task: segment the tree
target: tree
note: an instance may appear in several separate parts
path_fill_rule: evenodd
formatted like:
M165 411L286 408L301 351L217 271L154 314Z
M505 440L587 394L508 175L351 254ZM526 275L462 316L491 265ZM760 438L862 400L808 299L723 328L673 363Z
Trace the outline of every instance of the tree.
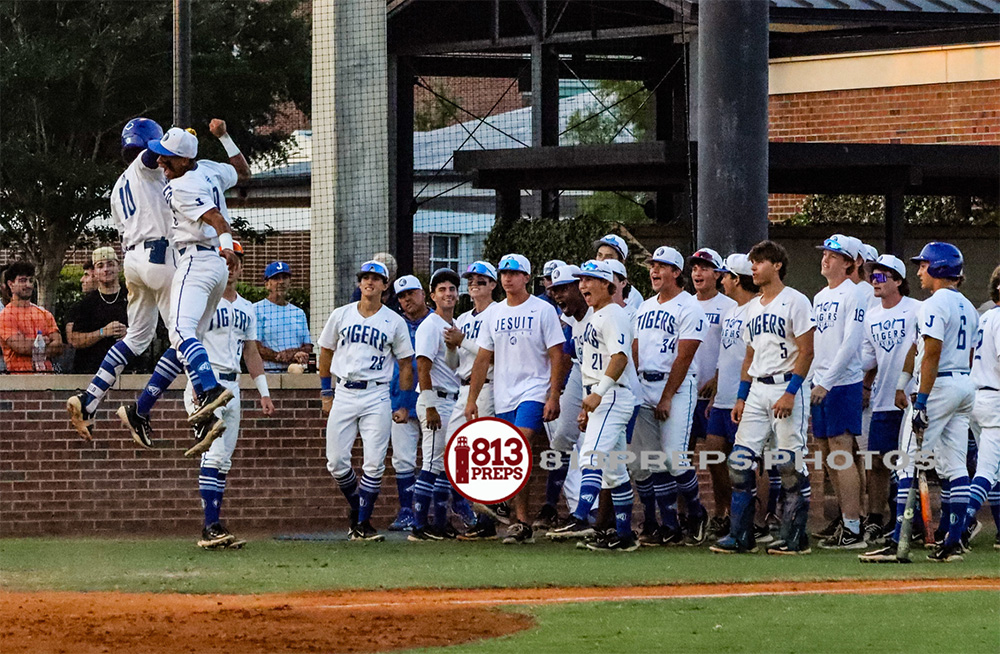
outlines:
M119 154L121 129L130 118L143 114L169 127L172 102L171 33L171 1L124 2L90 0L55 2L8 0L0 4L0 93L5 99L3 128L0 138L0 247L14 249L38 267L40 301L50 307L66 250L104 236L90 226L94 219L108 213L108 191L123 167ZM281 105L289 103L308 114L311 91L310 8L300 0L270 0L266 2L222 0L192 3L192 126L204 137L211 117L226 118L230 133L250 159L280 160L285 154L286 132L256 129L271 124ZM201 156L225 161L225 152L213 138L202 139Z
M996 202L977 198L960 198L945 196L905 196L903 206L904 219L910 224L949 225L971 225L1000 224L1000 211ZM831 223L864 224L879 224L884 222L885 211L884 196L876 195L810 195L805 200L800 210L788 222L801 225Z

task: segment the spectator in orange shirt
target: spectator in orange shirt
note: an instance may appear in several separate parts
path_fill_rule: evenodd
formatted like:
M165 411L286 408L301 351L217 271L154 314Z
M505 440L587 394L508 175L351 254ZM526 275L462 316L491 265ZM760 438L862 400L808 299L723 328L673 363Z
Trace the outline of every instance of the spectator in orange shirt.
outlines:
M6 367L9 372L32 372L34 368L32 360L32 350L37 334L41 333L46 343L44 369L38 371L52 371L52 361L61 355L63 348L62 339L54 318L51 313L31 302L34 289L34 266L26 262L18 261L7 268L4 282L11 293L11 301L0 314L0 345L3 351Z

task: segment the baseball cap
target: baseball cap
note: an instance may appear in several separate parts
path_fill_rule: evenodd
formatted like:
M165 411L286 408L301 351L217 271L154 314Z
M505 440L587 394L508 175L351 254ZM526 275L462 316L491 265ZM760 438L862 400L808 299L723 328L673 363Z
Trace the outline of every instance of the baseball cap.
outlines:
M733 253L728 256L723 263L720 269L725 272L731 273L735 275L739 275L752 276L752 264L746 254L738 253Z
M286 262L279 261L273 262L267 265L264 272L264 279L266 280L278 274L292 274L290 266Z
M701 248L689 257L688 261L693 263L695 260L706 263L710 263L714 268L719 269L724 265L720 254L711 248Z
M499 263L498 271L519 271L531 275L531 265L527 258L519 254L507 254L502 257Z
M356 277L360 280L363 275L370 272L382 276L387 283L389 280L387 267L383 263L374 260L370 260L362 264ZM286 268L285 272L291 272L287 270L287 265L288 264L284 264Z
M95 249L92 253L92 261L95 265L99 262L109 260L117 261L118 257L117 254L113 248L108 246Z
M485 276L497 281L497 271L495 267L488 262L479 260L481 261L476 261L469 265L466 272L462 274L462 278L467 278L474 274Z
M607 245L616 249L621 255L622 259L626 259L628 256L629 249L624 239L618 235L612 234L607 234L594 243L593 247L596 249L603 245Z
M446 281L451 281L457 289L461 282L459 274L450 268L443 267L434 271L430 280L430 288L433 293L438 283Z
M414 290L422 289L422 286L418 278L412 275L406 275L396 280L394 284L394 290L397 295Z
M551 287L556 287L578 282L576 274L580 272L580 267L570 264L565 264L552 271L551 276L552 282Z
M861 243L858 239L839 234L835 234L825 240L822 245L815 247L818 249L832 251L846 256L854 260L859 256Z
M904 262L890 254L884 254L875 259L875 266L878 267L890 269L894 271L902 278L906 279L906 270Z
M669 246L659 246L654 252L651 258L651 261L672 265L682 271L684 267L684 260L681 254L675 249Z
M875 262L879 258L879 254L877 249L873 246L862 242L861 253L867 263L869 261Z
M233 252L237 255L242 258L245 254L243 247L239 241L233 241Z
M160 140L151 140L147 145L150 151L166 156L175 156L189 158L196 158L198 150L198 138L186 130L176 127L171 127Z
M557 268L563 266L568 265L564 261L556 259L545 262L543 269L543 277L551 277L552 272Z
M579 272L574 273L574 277L578 278L585 277L594 277L605 281L615 283L614 274L607 261L589 260L581 266Z
M626 268L623 262L616 260L609 260L604 261L614 274L618 275L623 279L628 279L628 274Z

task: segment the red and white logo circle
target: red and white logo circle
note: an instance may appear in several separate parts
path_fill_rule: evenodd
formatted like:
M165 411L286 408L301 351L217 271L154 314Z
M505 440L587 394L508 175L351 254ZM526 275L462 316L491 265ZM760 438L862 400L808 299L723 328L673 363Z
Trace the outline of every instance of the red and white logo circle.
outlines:
M492 504L508 500L517 494L528 481L532 465L532 456L529 443L522 433L507 421L487 417L470 421L458 429L447 444L444 454L445 471L453 487L468 500L485 504Z

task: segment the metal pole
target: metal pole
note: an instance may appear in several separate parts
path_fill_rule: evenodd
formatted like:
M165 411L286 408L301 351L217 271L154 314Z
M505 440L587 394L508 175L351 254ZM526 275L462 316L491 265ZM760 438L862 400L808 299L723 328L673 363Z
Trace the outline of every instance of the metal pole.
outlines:
M173 126L186 127L191 127L190 94L191 66L191 0L173 0Z

